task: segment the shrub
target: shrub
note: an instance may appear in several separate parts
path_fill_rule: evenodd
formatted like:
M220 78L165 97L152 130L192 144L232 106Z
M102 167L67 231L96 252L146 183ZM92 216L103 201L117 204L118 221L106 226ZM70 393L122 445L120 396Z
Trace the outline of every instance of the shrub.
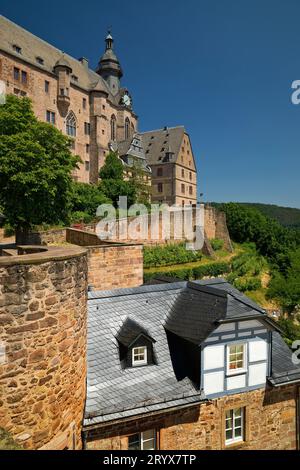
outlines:
M82 223L87 224L93 221L93 216L86 212L81 211L77 211L71 214L71 221L73 224L76 223Z
M191 262L199 261L202 257L202 253L198 251L192 251L186 249L185 243L181 243L179 244L171 244L164 246L144 247L144 266L146 267L167 266L177 264L181 264Z
M177 278L183 280L193 280L200 279L204 277L216 277L226 273L230 272L230 264L225 262L221 263L213 263L193 268L189 268L183 269L181 268L173 269L169 271L158 271L149 273L145 272L144 275L144 280L145 282L160 275Z
M218 238L210 240L211 245L214 251L217 251L222 249L224 245L224 241L220 239L216 239Z
M235 287L242 292L250 291L254 291L259 289L262 287L261 280L258 278L250 278L246 279L235 279L233 282L234 287Z

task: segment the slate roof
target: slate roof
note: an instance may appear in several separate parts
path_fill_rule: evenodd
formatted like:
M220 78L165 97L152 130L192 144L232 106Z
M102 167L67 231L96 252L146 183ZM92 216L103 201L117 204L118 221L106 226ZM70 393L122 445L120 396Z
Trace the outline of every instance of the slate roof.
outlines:
M172 161L175 162L177 158L181 145L185 132L184 126L180 126L176 127L173 127L150 131L142 133L143 143L147 161L150 165L163 163L163 158L165 157L165 153L171 151L175 154ZM161 150L164 148L164 151Z
M121 289L89 293L88 308L88 359L87 396L84 423L85 428L117 419L139 415L152 411L158 411L191 403L199 403L206 399L202 392L187 375L180 379L170 353L168 332L198 346L220 322L256 316L266 322L267 318L265 311L222 279L213 280L146 285L137 288ZM141 367L122 369L119 354L119 339L127 343L133 339L128 330L131 322L137 334L141 329L154 340L153 347L157 364ZM282 338L277 332L273 332L274 340L272 361L274 374L269 379L274 386L276 380L286 380L292 372L293 377L300 376L300 368L293 365L291 359L291 351L285 345Z
M78 77L77 85L84 89L89 90L95 86L108 94L112 100L114 99L111 94L109 88L104 80L95 72L84 65L78 60L66 54L61 50L49 44L1 15L0 16L0 49L16 57L29 63L42 70L53 73L53 69L56 63L63 60L67 62L72 69L72 74ZM13 45L21 46L21 55L13 50ZM44 64L37 63L37 57L43 58Z

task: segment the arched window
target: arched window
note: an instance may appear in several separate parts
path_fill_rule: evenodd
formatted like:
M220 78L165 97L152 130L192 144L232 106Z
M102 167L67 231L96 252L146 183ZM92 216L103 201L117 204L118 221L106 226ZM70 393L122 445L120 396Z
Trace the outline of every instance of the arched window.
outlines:
M66 129L67 135L71 136L72 137L76 137L76 118L73 112L70 112L67 117L66 122Z
M129 139L130 135L130 122L128 118L126 118L125 123L125 140Z
M115 115L112 115L111 120L111 140L114 141L116 140L116 119Z

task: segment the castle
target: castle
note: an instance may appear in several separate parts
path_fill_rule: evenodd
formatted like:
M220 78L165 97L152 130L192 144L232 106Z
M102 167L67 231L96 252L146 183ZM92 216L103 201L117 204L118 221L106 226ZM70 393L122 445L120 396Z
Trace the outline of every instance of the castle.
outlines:
M36 246L7 246L0 249L0 428L5 428L24 449L183 450L210 449L299 449L300 367L293 359L292 351L285 345L279 327L262 308L221 278L192 281L155 279L150 285L143 285L143 259L141 243L101 242L94 233L66 228L64 235L69 243L58 247ZM130 93L120 85L122 70L114 51L111 33L106 37L106 49L95 72L90 70L86 59L75 60L2 17L0 18L1 36L0 77L6 84L7 92L31 97L37 117L55 125L73 139L73 150L81 156L83 162L74 176L78 181L95 184L109 148L116 149L128 168L134 158L140 159L151 176L153 201L182 204L196 202L196 168L190 140L183 126L139 133ZM209 239L221 235L231 248L225 220L208 207L206 217L206 234Z
M80 169L75 170L73 176L76 181L88 183L97 183L99 170L103 165L110 150L116 150L124 162L126 167L133 157L141 162L152 187L152 198L154 202L164 202L170 204L195 204L197 200L197 170L189 136L182 126L174 128L142 133L138 131L138 117L134 111L132 95L127 88L121 86L123 71L114 50L114 41L112 35L108 34L105 40L105 50L96 69L92 71L86 58L76 59L49 44L0 15L0 79L6 84L6 93L21 96L27 96L32 100L34 112L39 120L48 122L54 125L72 140L72 151L81 157Z

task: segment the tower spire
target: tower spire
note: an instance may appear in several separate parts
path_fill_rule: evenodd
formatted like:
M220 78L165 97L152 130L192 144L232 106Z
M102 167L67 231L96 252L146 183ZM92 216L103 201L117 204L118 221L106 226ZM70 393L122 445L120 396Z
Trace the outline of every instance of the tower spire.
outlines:
M109 28L108 31L108 33L105 39L106 46L106 50L113 49L113 46L114 40L111 33L111 28Z
M106 81L113 95L117 94L120 88L120 80L123 74L119 61L113 49L114 40L111 33L111 29L109 27L108 33L105 39L105 51L99 62L96 72Z

